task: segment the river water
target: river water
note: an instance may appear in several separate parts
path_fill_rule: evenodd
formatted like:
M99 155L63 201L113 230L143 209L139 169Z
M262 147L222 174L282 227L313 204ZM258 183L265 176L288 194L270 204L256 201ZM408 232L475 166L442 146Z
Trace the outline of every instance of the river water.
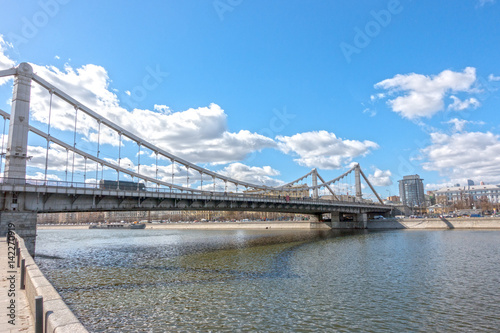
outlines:
M500 231L462 230L405 230L376 232L362 231L248 231L150 230L38 230L36 262L90 332L386 332L390 331L435 332L497 332L500 328Z

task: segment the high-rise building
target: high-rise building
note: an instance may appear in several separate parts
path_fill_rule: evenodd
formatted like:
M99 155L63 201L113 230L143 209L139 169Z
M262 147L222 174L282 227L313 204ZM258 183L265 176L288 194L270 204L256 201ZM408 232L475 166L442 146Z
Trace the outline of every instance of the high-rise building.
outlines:
M474 181L469 179L468 181L467 179L467 185L470 186L474 186Z
M403 204L409 207L425 207L425 196L424 192L423 179L420 178L418 174L414 175L404 176L402 180L399 180L399 191L401 200Z

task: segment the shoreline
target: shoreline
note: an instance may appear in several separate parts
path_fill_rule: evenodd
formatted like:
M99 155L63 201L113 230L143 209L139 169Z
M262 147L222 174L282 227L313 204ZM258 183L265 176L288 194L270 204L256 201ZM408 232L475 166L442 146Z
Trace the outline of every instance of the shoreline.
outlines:
M165 229L192 229L215 230L226 230L249 229L278 229L282 230L297 229L304 229L329 228L323 223L304 221L257 221L255 222L207 222L185 223L146 223L146 228L140 230L151 229L156 229L160 230ZM61 225L37 225L37 230L71 229L76 230L89 229L89 225ZM102 231L107 229L98 229Z
M431 218L425 219L396 219L372 220L367 223L367 230L396 229L500 229L500 218L453 218L447 219ZM331 228L327 224L322 222L300 221L258 221L254 222L208 222L186 223L146 223L146 229L175 229L186 230L190 229L213 230L262 229L277 229L281 230L302 229L327 229ZM89 229L89 224L81 225L71 225L59 224L57 225L37 225L37 230L53 230L57 229L74 230L78 230ZM349 222L346 222L342 229L349 229Z

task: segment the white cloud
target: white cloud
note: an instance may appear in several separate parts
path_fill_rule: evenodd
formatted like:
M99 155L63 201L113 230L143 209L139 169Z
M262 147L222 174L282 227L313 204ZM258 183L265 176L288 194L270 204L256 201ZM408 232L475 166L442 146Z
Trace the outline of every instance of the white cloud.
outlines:
M458 98L457 97L452 95L450 98L453 99L453 103L449 105L448 104L448 109L460 111L466 109L470 107L476 108L480 106L481 104L478 100L474 98L470 98L463 101L462 101Z
M276 146L275 140L246 130L231 132L227 130L227 115L217 104L211 104L207 107L194 108L173 113L167 105L154 105L155 110L136 109L129 111L120 106L120 102L117 96L109 87L110 80L107 72L103 67L90 64L75 69L66 64L63 71L53 66L44 66L33 65L35 73L39 75L98 113L140 137L170 152L194 163L202 163L223 164L243 160L249 153ZM54 96L52 104L51 127L66 131L74 131L75 109ZM34 83L32 91L32 118L43 123L48 123L49 93ZM97 122L79 111L78 116L78 125L77 130L87 141L98 142ZM101 129L100 143L118 146L118 134L103 125Z
M300 156L295 161L304 166L325 169L337 169L351 162L353 158L367 155L372 149L376 149L380 146L374 142L370 141L345 140L336 137L335 133L330 133L326 131L316 131L312 132L299 133L292 136L278 136L275 138L279 141L278 146L280 150L287 154L292 154Z
M160 112L164 114L171 114L172 112L172 111L169 107L165 105L161 105L155 104L154 106L154 110Z
M49 159L48 170L54 171L65 172L67 167L69 173L73 170L73 156L72 152L67 153L66 149L55 144L51 144L50 147L48 157ZM44 170L46 162L46 147L36 146L28 146L28 154L31 158L27 163L28 166ZM75 154L74 163L74 171L80 173L84 171L89 172L95 172L97 167L96 163L89 160L86 162L82 156Z
M422 150L422 152L427 161L422 164L425 170L439 171L441 175L447 177L451 183L459 183L465 179L475 179L497 184L500 183L500 175L499 171L500 159L500 136L489 132L461 132L450 135L441 133L431 133L431 144Z
M12 44L8 43L3 37L4 36L0 34L0 70L7 69L11 68L15 66L15 61L9 58L6 54L7 50L12 48Z
M47 177L45 177L45 174L41 172L36 172L35 174L27 175L28 180L29 179L44 180L46 180L45 179L53 181L61 181L61 179L56 175L51 174L47 174Z
M389 186L393 184L392 178L392 174L390 170L387 170L383 171L377 168L376 168L374 173L369 175L368 178L370 182L373 186Z
M371 117L373 117L378 113L374 110L369 108L365 108L363 111L364 114L367 114Z
M8 69L13 67L16 65L14 60L10 59L6 54L7 50L12 48L11 44L4 40L3 35L0 34L0 70ZM6 77L8 78L0 78L0 86L4 84L12 78L10 77Z
M461 119L454 118L445 123L449 124L453 124L455 132L462 132L467 124L471 124L484 125L485 123L481 121L469 121Z
M413 73L404 75L399 74L390 79L383 80L375 85L375 88L382 89L386 89L390 95L403 94L393 99L389 99L388 103L394 112L400 113L404 118L413 119L421 117L431 117L438 112L445 109L444 97L451 92L471 92L472 86L476 80L476 70L472 67L468 67L462 72L454 72L450 70L446 70L437 75L431 76L427 76Z
M429 183L425 184L425 188L428 190L438 190L444 187L450 187L455 185L450 182L444 182L440 183Z
M491 73L488 77L488 80L491 81L500 81L500 76L495 76L492 74Z
M220 171L220 174L236 179L247 182L255 184L271 186L277 186L285 184L283 181L273 178L280 175L280 172L274 169L269 166L259 167L250 166L240 163L232 163Z

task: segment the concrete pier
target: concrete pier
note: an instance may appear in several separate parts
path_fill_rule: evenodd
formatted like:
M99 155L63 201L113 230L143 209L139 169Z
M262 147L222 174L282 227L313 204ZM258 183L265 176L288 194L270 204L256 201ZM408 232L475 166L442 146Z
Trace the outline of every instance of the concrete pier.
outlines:
M15 231L24 241L29 254L33 257L35 256L36 230L37 213L28 211L11 211L8 210L4 211L0 211L0 237L6 237L8 230Z

